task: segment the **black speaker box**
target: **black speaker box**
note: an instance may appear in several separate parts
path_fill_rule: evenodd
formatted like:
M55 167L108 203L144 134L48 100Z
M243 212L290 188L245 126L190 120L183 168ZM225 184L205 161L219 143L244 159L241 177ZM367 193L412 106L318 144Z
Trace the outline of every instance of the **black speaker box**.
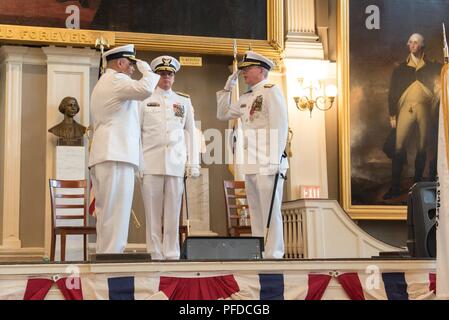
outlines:
M407 212L408 237L407 246L411 256L418 258L436 258L436 182L421 182L416 184L411 188L408 199Z
M93 254L89 257L91 257L91 262L94 263L133 263L146 262L151 261L151 255L147 253L124 253L122 254Z
M264 238L254 237L188 237L184 242L180 259L191 260L257 260L262 259L262 253L264 249Z

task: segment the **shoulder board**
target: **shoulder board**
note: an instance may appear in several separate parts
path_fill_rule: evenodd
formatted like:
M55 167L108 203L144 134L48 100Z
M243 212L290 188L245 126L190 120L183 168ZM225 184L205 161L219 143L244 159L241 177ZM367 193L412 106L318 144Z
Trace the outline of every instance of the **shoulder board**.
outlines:
M180 92L176 92L177 94L181 96L186 98L190 98L190 95Z
M267 84L263 87L266 88L268 88L269 89L275 86L274 84Z

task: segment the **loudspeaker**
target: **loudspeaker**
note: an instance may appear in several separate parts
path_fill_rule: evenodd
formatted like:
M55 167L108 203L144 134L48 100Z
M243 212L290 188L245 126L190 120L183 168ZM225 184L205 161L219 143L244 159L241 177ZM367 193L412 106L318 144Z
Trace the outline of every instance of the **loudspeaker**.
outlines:
M190 260L257 260L262 259L262 253L264 249L264 238L254 237L188 237L183 244L181 259Z
M421 182L414 185L411 189L409 193L407 209L407 215L408 235L407 246L411 256L419 258L436 258L436 182Z
M133 263L146 262L151 261L151 255L147 253L124 253L122 254L93 254L89 257L91 257L91 262L94 263Z

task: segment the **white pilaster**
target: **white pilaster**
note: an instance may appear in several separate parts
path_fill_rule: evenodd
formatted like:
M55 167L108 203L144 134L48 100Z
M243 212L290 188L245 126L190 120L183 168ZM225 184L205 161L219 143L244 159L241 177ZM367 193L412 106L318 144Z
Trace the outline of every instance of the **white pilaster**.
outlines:
M2 235L3 239L2 246L3 249L21 249L21 244L19 232L20 226L20 189L21 145L21 134L22 128L21 124L22 112L22 69L24 56L28 49L23 47L3 46L0 50L1 69L3 74L4 86L3 90L4 94L2 104L4 117L2 127L4 130L4 149L3 168L2 195L3 229Z
M315 34L315 0L286 0L286 10L287 32L287 36L289 35L300 34L312 36Z
M285 54L291 58L295 57L299 58L324 59L324 50L322 45L316 32L315 5L315 0L286 0L286 41Z
M59 112L58 108L62 99L68 96L76 97L81 109L79 114L75 118L78 122L87 127L89 126L90 85L90 73L93 67L97 66L99 61L99 56L96 51L88 48L81 49L68 47L64 48L51 46L42 49L47 57L47 129L62 121L62 116ZM55 139L50 133L47 137L46 152L46 183L45 187L46 193L45 251L48 256L50 251L51 225L51 210L48 186L48 179L55 177Z
M293 157L290 161L290 170L288 186L289 199L296 199L300 198L300 186L321 186L321 198L328 198L328 192L325 113L315 108L311 116L309 112L298 110L294 101L294 97L300 95L300 85L297 78L321 80L328 84L336 83L336 65L324 60L323 46L316 34L315 17L315 0L286 0L287 23L286 30L286 46L284 63L285 69L285 89L289 112L289 124L293 132L292 151Z

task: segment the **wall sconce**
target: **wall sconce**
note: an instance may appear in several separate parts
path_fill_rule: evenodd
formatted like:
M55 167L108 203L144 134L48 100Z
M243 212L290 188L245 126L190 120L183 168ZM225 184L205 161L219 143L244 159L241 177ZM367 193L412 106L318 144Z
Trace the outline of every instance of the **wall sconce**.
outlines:
M311 118L312 116L312 112L315 107L322 111L326 111L332 108L336 98L337 94L337 87L334 85L328 85L324 91L323 88L323 82L316 80L308 80L306 85L303 78L299 78L298 81L300 85L300 95L294 98L297 107L300 111L304 111L309 110Z

